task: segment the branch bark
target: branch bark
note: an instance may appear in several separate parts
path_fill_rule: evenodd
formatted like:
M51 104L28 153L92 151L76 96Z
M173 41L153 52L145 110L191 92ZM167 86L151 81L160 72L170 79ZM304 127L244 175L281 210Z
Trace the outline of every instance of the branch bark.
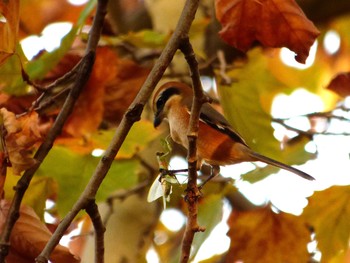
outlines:
M203 104L208 101L208 100L204 93L202 88L198 66L198 63L195 57L194 51L188 38L184 38L180 46L180 49L183 53L189 66L193 87L193 94L194 92L188 135L189 148L187 157L188 161L188 179L186 199L188 208L187 223L182 245L182 251L181 262L185 263L189 261L192 243L196 232L204 231L205 229L199 226L197 221L198 207L198 201L200 194L197 184L197 143L200 111Z
M97 206L95 202L95 200L91 200L87 206L86 208L86 212L87 212L93 224L93 225L95 232L95 262L98 263L104 263L104 253L105 249L104 244L104 234L105 230L106 230Z

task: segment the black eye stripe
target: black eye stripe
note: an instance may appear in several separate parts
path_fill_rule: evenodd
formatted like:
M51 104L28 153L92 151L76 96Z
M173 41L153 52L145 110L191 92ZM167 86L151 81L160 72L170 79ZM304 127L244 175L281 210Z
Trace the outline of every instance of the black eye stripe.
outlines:
M177 89L179 88L171 87L162 92L160 96L156 102L156 106L158 111L162 109L169 98L174 95L179 94L180 94L180 91Z

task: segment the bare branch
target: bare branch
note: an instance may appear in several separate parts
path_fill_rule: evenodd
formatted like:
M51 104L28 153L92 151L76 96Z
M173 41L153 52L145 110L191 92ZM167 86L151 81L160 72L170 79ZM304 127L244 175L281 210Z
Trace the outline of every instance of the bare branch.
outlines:
M180 48L184 55L189 66L191 75L194 93L190 122L188 133L189 148L187 157L189 170L188 173L188 181L186 199L188 207L187 223L182 245L182 250L181 263L189 262L191 248L195 233L206 230L199 226L197 221L198 207L198 199L200 195L197 184L197 142L199 123L200 109L201 111L202 104L208 101L208 99L205 95L202 88L198 66L193 49L188 38L184 38L180 46Z
M104 263L104 234L105 230L106 230L97 206L95 202L95 200L91 200L90 202L85 209L89 216L93 224L93 225L95 232L95 262L98 263Z
M331 132L327 132L326 129L323 131L318 132L312 129L311 129L307 131L296 128L286 123L286 121L291 120L288 118L273 118L272 121L281 125L287 129L296 132L296 133L308 136L319 135L337 135L350 136L350 133L342 132L337 133ZM350 122L350 119L345 117L334 114L335 109L336 110L341 110L345 112L349 112L349 109L342 106L339 106L333 110L324 112L316 112L308 114L302 115L299 117L305 117L311 120L312 119L317 118L322 119L320 118L325 119L328 121L332 120L332 119L341 121Z

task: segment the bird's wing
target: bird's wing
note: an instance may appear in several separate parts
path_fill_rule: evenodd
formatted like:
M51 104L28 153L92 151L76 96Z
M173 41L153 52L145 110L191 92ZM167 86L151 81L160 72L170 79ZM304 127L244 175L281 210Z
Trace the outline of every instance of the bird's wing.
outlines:
M233 129L229 123L224 116L214 109L210 104L206 103L202 106L200 117L200 120L204 122L213 128L227 135L233 140L236 142L238 142L248 146L242 137L235 131Z

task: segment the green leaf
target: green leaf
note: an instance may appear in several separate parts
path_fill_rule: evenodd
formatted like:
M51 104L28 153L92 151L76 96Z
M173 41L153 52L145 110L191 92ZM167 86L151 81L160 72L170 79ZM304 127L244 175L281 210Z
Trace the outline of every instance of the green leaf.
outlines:
M161 133L154 129L153 125L150 121L142 120L135 123L130 131L127 136L123 144L118 153L117 158L130 158L134 156L138 152L145 148L149 142L157 137ZM115 130L104 130L92 135L91 140L94 141L94 144L103 149L106 149L110 143L115 133Z
M316 192L309 200L309 204L306 208L303 214L309 224L314 228L316 235L315 237L318 243L318 247L322 254L322 262L329 262L329 260L337 255L341 252L347 250L349 246L350 230L350 186L334 186L323 191Z
M123 41L126 41L130 43L136 47L147 48L163 48L166 44L169 39L169 35L150 30L141 30L143 31L134 32L130 32L126 35L122 35L119 39Z
M89 155L80 155L64 147L54 146L42 164L37 174L43 176L49 176L53 178L58 182L59 192L57 200L57 208L60 215L66 214L71 208L86 186L87 183L94 172L99 160L100 159ZM127 188L136 184L138 177L139 162L135 160L114 161L97 194L96 201L104 200L114 191L121 188Z
M3 87L5 92L12 95L24 95L27 91L25 84L22 78L22 63L26 63L26 58L20 45L18 45L15 54L11 56L7 59L6 63L0 67L0 87Z

